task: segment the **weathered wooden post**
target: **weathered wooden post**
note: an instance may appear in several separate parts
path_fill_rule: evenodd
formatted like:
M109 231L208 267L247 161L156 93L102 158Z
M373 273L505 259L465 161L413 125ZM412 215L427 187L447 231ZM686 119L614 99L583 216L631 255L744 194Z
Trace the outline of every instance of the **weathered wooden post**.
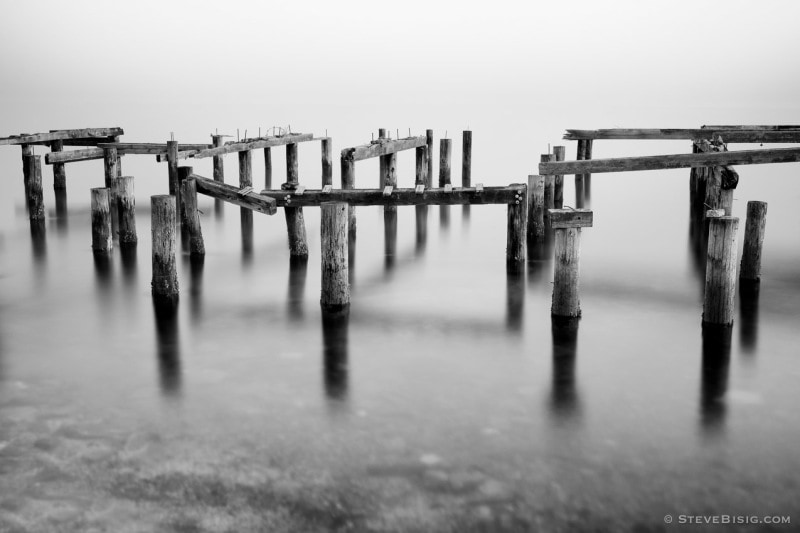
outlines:
M758 201L749 201L747 205L747 211L745 229L743 253L741 261L740 274L741 281L755 282L759 282L761 275L761 261L767 210L767 203Z
M554 175L554 209L561 209L563 206L563 189L564 175ZM554 161L559 162L565 160L565 146L554 146L553 149Z
M27 196L29 178L30 176L30 165L34 164L29 162L28 156L33 156L34 154L33 145L27 144L21 144L21 148L23 167L23 171L24 187Z
M452 139L440 139L440 156L439 179L439 187L442 188L446 185L451 184L451 157Z
M733 191L738 180L738 174L728 167L714 166L706 169L706 194L704 203L706 208L711 210L724 209L726 216L731 216L732 212Z
M579 294L579 268L581 227L591 227L593 223L593 211L586 209L550 209L550 221L555 234L555 257L554 280L551 315L561 317L581 317Z
M66 180L65 163L53 163L54 189L66 189ZM59 152L63 151L63 140L55 140L50 142L50 148L51 152Z
M575 183L576 205L577 208L584 208L585 198L584 174L575 174ZM587 140L579 139L577 142L577 149L576 160L586 160Z
M387 161L386 156L379 156L379 177L378 188L380 189L384 187L384 183L386 178L387 170L386 171ZM386 139L386 128L379 128L378 133L378 137L379 141Z
M176 195L176 200L178 197L179 186L178 167L178 160L177 156L178 152L178 142L173 140L167 142L167 160L168 164L169 194Z
M201 257L205 255L204 242L201 229L197 198L196 183L195 179L187 177L181 181L181 191L186 220L184 226L189 235L189 249L191 257ZM181 167L190 169L189 173L191 176L191 167Z
M348 306L350 302L350 294L348 269L347 202L322 202L321 207L321 240L322 270L321 307L327 311L335 311L340 310Z
M472 149L472 131L468 130L463 131L462 144L462 187L471 187L471 171Z
M544 199L545 191L545 177L537 175L528 175L528 208L527 237L529 242L539 242L543 240L545 236L545 225L544 221L545 207Z
M114 184L114 181L117 177L118 154L116 147L108 147L103 149L105 186L111 192Z
M105 253L111 251L113 247L112 231L112 227L110 215L110 189L105 188L93 188L90 190L91 196L91 216L92 238L92 248L95 253Z
M415 149L415 187L420 185L427 188L427 149L426 145Z
M213 178L215 181L224 182L224 160L222 155L216 155L212 157L213 161ZM223 135L212 135L212 144L214 148L217 148L223 146ZM267 152L268 148L265 151L265 158Z
M554 209L555 207L555 175L544 175L544 217L545 221L549 221L549 210ZM554 161L556 157L552 154L541 154L540 161L544 163Z
M591 197L591 182L592 174L587 172L584 176L584 186L583 190L584 198L587 202ZM592 160L593 143L593 139L588 139L585 141L584 158L586 160Z
M333 185L332 155L332 143L330 138L326 137L321 140L321 151L322 173L322 185Z
M240 188L248 187L252 187L252 154L251 150L246 150L238 152L239 170L239 184Z
M154 297L170 299L177 299L179 292L176 263L176 199L174 195L156 195L151 197L151 225L152 247L152 293Z
M264 157L265 179L265 189L269 190L272 189L272 176L273 170L271 152L271 147L264 147Z
M507 225L507 240L506 263L507 273L517 273L522 271L526 256L526 237L527 215L528 211L527 206L527 186L524 184L513 184L512 187L519 187L518 191L515 193L513 202L508 204Z
M185 166L178 167L179 185L178 195L182 197L177 203L179 211L179 218L181 225L185 225L188 221L188 217L189 215L186 207L183 202L182 187L183 182L190 178L193 173L193 167ZM196 197L195 202L196 204Z
M346 190L353 189L355 185L355 172L354 161L343 156L341 156L341 189ZM355 236L356 232L356 220L355 207L349 204L348 209L348 219L349 235L352 240Z
M135 246L138 241L135 218L135 209L134 178L131 176L125 176L115 179L115 190L113 195L116 199L117 203L119 240L121 247L130 246Z
M297 257L308 257L308 247L307 243L303 212L301 207L287 207L284 208L287 225L287 230L289 243L290 255ZM287 182L282 185L282 189L291 192L296 190L299 184L298 167L298 155L296 143L286 144Z
M28 176L26 182L26 197L29 217L31 221L41 220L45 220L45 212L43 200L43 190L41 170L41 156L30 155L26 157Z
M705 290L702 323L707 324L728 326L732 325L734 318L734 307L736 280L736 267L738 218L727 216L715 216L709 218L708 252L706 266Z
M433 157L434 137L434 133L432 129L428 129L426 132L426 144L427 170L425 186L427 188L432 188L433 178Z

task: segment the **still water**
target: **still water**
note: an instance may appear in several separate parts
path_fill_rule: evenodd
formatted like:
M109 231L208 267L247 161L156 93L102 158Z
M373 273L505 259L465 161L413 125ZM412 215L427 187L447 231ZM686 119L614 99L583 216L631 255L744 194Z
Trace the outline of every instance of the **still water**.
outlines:
M25 213L18 148L5 147L1 161L5 201L0 234L0 531L664 531L679 527L679 516L791 516L791 525L727 525L724 530L796 530L800 521L800 454L798 324L800 314L800 250L795 211L800 195L793 164L744 168L733 210L742 217L747 200L769 201L761 288L757 293L737 292L737 319L729 337L703 337L701 326L703 263L689 232L688 170L593 176L590 197L596 224L582 232L582 318L576 326L554 323L550 316L552 255L539 249L521 276L505 275L506 207L399 208L396 241L386 239L381 208L358 208L358 235L352 255L352 302L349 316L323 316L320 310L319 212L305 208L311 254L307 264L289 261L283 215L255 215L252 227L242 224L238 207L201 203L207 257L201 265L179 256L180 300L176 308L155 306L150 295L149 197L158 186L137 182L138 249L99 260L92 255L87 189L102 183L102 164L69 165L67 198L55 198L49 166L44 168L47 214L44 231L31 231ZM236 157L226 161L227 182L235 183ZM572 177L566 177L565 204L573 205ZM365 165L366 185L377 182L377 169ZM161 177L166 168L151 163L146 172ZM196 162L196 172L210 176L210 164Z

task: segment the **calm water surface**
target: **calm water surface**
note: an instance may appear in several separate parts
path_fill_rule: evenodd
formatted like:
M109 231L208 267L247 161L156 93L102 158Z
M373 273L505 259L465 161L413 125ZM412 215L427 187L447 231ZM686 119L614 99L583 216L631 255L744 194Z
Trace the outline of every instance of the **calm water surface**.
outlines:
M103 261L92 256L87 189L102 183L102 166L94 162L67 167L69 190L57 211L50 168L44 168L47 214L44 231L31 231L24 211L19 148L5 147L0 159L5 197L0 236L0 531L658 531L693 527L664 524L664 515L791 516L791 525L771 526L776 531L796 530L800 521L800 455L798 325L800 314L800 251L795 210L800 194L794 165L743 168L734 214L743 217L747 200L769 201L762 284L759 292L737 291L737 319L730 335L702 335L703 260L690 236L687 171L593 176L591 194L596 226L582 231L582 318L578 324L555 324L550 318L552 252L534 249L525 274L507 277L505 270L505 206L399 209L396 242L386 241L381 208L359 208L350 316L323 316L319 307L319 212L305 208L311 254L307 264L289 261L283 216L255 215L252 229L241 225L238 207L201 204L207 255L202 265L192 264L186 252L179 257L180 301L175 308L154 305L150 295L149 195L161 191L153 183L137 182L139 246L134 253L115 252ZM227 159L227 182L235 182L236 158ZM565 203L573 205L572 177L566 177ZM377 173L365 165L365 186L377 181ZM167 170L149 162L146 171L160 177ZM210 175L210 162L195 162L198 172ZM750 531L770 528L762 526L727 526Z

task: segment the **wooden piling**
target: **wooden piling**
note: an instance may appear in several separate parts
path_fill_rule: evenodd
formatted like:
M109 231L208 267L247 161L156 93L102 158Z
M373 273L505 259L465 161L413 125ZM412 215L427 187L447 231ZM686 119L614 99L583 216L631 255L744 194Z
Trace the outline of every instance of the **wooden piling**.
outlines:
M322 185L333 185L332 154L332 144L331 139L326 137L321 140L321 152L322 174Z
M462 187L471 187L471 170L472 148L472 131L468 130L464 130L462 136Z
M303 212L301 207L286 207L284 211L286 220L290 255L294 257L308 257L308 247L307 243ZM286 144L287 183L281 187L290 192L296 190L299 183L297 143Z
M215 181L224 182L224 161L222 155L215 155L213 158L213 178ZM212 145L216 148L223 146L223 135L212 135ZM268 152L269 148L265 148L265 158L268 158ZM270 188L268 185L266 188Z
M121 247L130 246L135 246L138 241L136 229L135 212L134 178L131 176L124 176L116 179L113 197L116 198L117 206L119 234L119 242Z
M152 246L152 295L160 298L177 299L179 291L176 264L176 200L174 195L156 195L151 197L151 224Z
M118 176L117 175L118 155L116 147L106 147L108 148L103 148L105 187L112 192L112 197L109 199L113 200L113 190L114 182Z
M27 144L22 144L21 148L23 167L23 171L24 187L27 196L29 178L30 176L30 165L34 164L29 162L28 156L34 156L33 145Z
M111 251L113 247L112 228L110 213L110 189L105 188L93 188L90 190L91 198L91 216L92 238L92 248L95 253L105 253Z
M582 208L585 202L584 174L575 174L575 180L576 208ZM583 139L577 140L577 149L576 160L585 160L586 158L587 140Z
M528 208L527 237L530 242L541 242L545 236L545 197L545 176L530 175L528 178Z
M341 310L350 304L350 294L348 270L348 221L347 204L343 202L323 202L321 206L321 227L322 283L320 303L324 310L329 311Z
M434 136L432 128L431 129L426 130L426 143L427 149L426 153L427 161L427 170L425 186L427 188L431 188L433 181L433 158Z
M415 167L415 186L426 186L427 180L427 146L423 146L415 149L416 166Z
M29 217L31 221L41 220L45 220L45 212L43 198L43 190L41 170L41 156L27 155L27 164L29 176L26 185L26 197Z
M544 217L546 221L549 217L549 210L555 208L555 175L544 175L544 208L545 210ZM540 161L544 163L554 161L556 156L552 154L541 154Z
M561 209L563 206L563 187L564 175L554 175L554 209ZM565 161L565 146L554 146L553 148L554 162Z
M66 180L65 163L53 163L54 189L66 189ZM51 152L59 152L63 151L63 140L55 140L50 142L50 148Z
M522 271L525 260L526 248L527 204L527 187L523 185L524 189L520 192L515 194L514 203L508 203L506 267L508 273L517 273Z
M178 141L170 140L172 141L167 141L167 157L168 165L169 193L177 197L179 189L178 164L178 160L177 156L178 152Z
M591 182L592 174L587 172L584 176L584 191L583 189L584 200L586 201L590 200L591 194ZM588 139L585 141L584 158L586 160L592 160L593 143L593 139ZM583 205L579 206L583 208Z
M761 273L761 265L762 249L765 232L765 228L767 209L767 203L759 201L749 201L747 205L747 210L744 239L743 252L740 269L740 280L745 281L756 282L760 281Z
M201 229L196 187L196 180L189 178L182 180L181 185L182 203L186 218L184 226L188 233L189 237L189 249L191 257L201 257L205 255L204 242Z
M264 147L264 156L265 178L265 189L272 189L272 172L273 168L272 166L271 147Z
M355 171L354 162L343 157L341 159L341 187L343 190L348 189L354 189L355 183ZM356 220L355 207L349 204L348 211L348 221L349 235L354 238L356 231Z
M378 188L382 189L384 186L385 177L387 173L386 167L387 165L387 156L379 156L379 173ZM378 133L378 140L386 139L386 128L379 128Z
M451 157L452 139L440 139L440 155L439 178L439 188L443 187L448 184L451 184Z
M252 178L252 152L248 150L238 152L239 170L239 184L240 188L248 187L252 187L253 183Z
M732 325L734 318L734 307L736 280L736 266L737 244L736 237L739 219L734 217L723 216L709 219L708 253L707 257L703 314L702 320L704 324L723 325L727 326Z
M187 224L189 215L187 208L183 203L182 186L183 182L187 180L193 173L193 167L185 166L178 167L179 196L182 196L177 202L178 214L181 225Z
M581 228L593 225L593 212L586 209L562 209L558 210L552 209L550 213L550 221L554 231L554 248L555 252L554 281L551 314L558 317L581 317L579 294L579 269Z

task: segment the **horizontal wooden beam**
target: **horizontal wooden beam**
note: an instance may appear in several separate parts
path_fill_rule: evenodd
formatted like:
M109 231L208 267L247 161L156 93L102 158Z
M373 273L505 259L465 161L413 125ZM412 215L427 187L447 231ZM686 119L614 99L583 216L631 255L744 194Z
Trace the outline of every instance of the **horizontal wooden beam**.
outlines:
M245 151L254 149L271 147L315 140L312 134L298 134L289 134L278 137L268 137L252 141L226 144L222 146L218 147L201 150L191 156L197 159L217 156L225 154Z
M70 151L53 152L45 154L45 163L49 165L57 163L66 163L90 160L103 159L104 155L104 150L100 148L85 148L87 149L69 150Z
M589 209L549 209L550 222L552 229L568 228L591 227L593 224L593 211Z
M200 150L184 150L177 152L177 160L183 160L194 157ZM156 155L157 162L168 162L168 155L165 153L161 153ZM184 145L180 145L181 147Z
M735 142L750 143L800 143L800 129L771 130L765 129L755 129L751 130L734 128L730 129L713 129L701 128L699 129L614 129L580 130L568 129L563 138L567 140L599 139L616 140L681 140L712 139L714 135L719 135L725 143Z
M800 125L703 125L701 129L730 130L765 130L770 131L793 130L800 130Z
M790 163L800 161L800 148L781 148L777 149L752 150L652 156L585 160L557 162L544 162L539 164L539 174L550 175L580 174L668 169L748 164Z
M368 159L419 147L426 146L426 136L418 136L395 140L380 139L369 144L350 148L342 149L341 154L342 158L351 161L356 161Z
M118 154L124 154L155 155L167 153L167 147L166 143L102 143L97 145L100 148L108 148L112 147L117 149ZM209 148L212 146L206 143L202 144L179 144L177 149L186 151L190 150L197 151Z
M195 180L197 192L262 213L269 215L273 215L277 212L275 200L252 191L242 194L242 189L193 174L189 178Z
M45 133L27 134L0 138L0 145L8 145L27 144L52 141L54 140L81 139L118 136L124 134L123 128L114 127L116 128L93 128L66 130L58 130Z
M304 190L301 195L293 194L289 191L267 190L261 192L261 196L269 197L275 199L278 207L313 207L329 201L344 202L354 206L444 205L487 204L512 204L526 196L526 184L514 184L504 187L483 187L482 191L475 188L453 188L449 193L442 189L426 189L421 193L417 193L414 188L393 189L390 195L384 195L384 189L361 189L333 190L327 194L319 190Z

